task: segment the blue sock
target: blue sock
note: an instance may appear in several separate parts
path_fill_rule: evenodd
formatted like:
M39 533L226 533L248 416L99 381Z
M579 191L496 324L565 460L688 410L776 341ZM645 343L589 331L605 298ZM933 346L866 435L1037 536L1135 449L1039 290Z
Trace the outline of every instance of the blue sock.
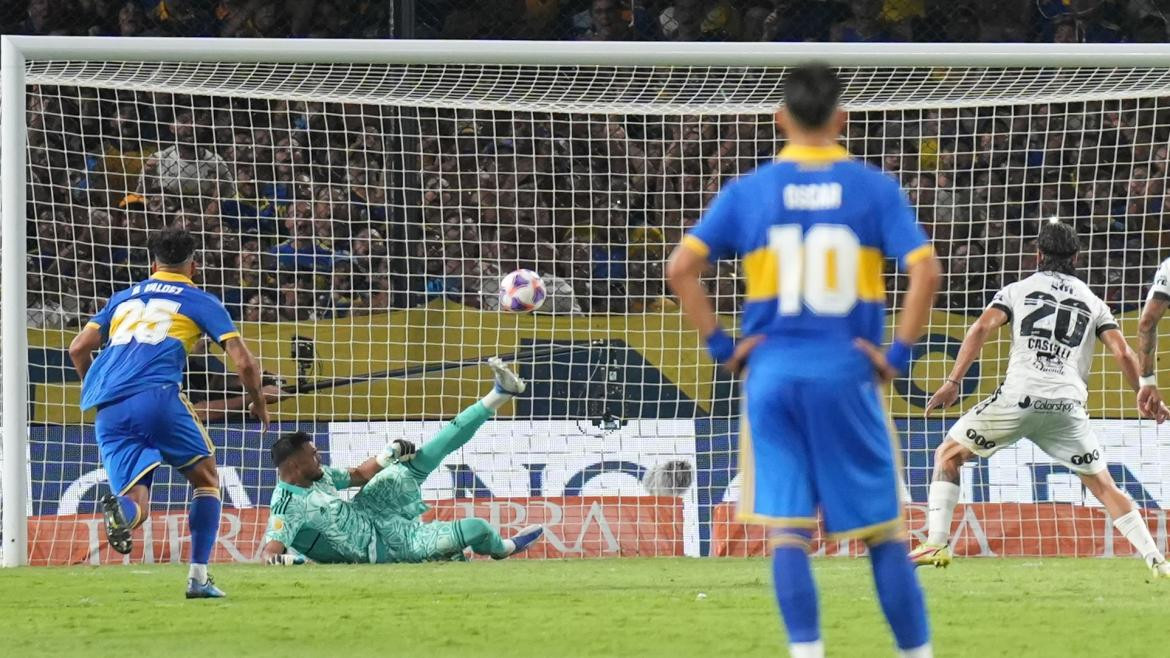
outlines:
M813 578L806 544L797 541L781 543L773 549L773 576L775 593L787 632L789 644L812 642L820 640L819 613L816 588ZM791 535L781 535L781 537L795 537Z
M878 596L883 611L892 630L899 648L905 650L919 647L929 642L929 625L924 597L912 564L908 558L908 546L904 540L883 542L869 547L873 573Z
M141 512L140 508L132 499L127 496L118 496L118 501L125 521L133 528L138 526L142 521L138 518Z
M188 516L191 541L191 564L207 565L217 538L220 519L221 505L218 489L200 487L196 489L189 505L189 512Z

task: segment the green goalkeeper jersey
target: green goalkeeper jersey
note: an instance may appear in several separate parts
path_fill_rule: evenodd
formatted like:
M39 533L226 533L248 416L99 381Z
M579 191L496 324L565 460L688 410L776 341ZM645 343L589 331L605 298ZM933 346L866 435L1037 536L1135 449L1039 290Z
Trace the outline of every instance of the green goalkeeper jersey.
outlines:
M350 488L350 478L347 470L324 466L324 476L308 487L304 488L278 480L270 505L270 513L264 542L278 541L311 559L323 563L356 562L369 562L375 532L373 524L367 516L354 508L350 502L340 498L337 490Z

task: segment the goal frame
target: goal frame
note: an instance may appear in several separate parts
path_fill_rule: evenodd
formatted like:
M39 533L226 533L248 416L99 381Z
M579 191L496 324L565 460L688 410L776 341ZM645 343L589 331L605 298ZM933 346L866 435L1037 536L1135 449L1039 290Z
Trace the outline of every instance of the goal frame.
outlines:
M528 65L601 66L785 66L815 59L836 66L1050 68L1107 67L1170 68L1170 44L938 44L562 42L536 41L331 40L231 39L194 38L11 36L0 36L0 279L0 353L2 360L0 407L2 422L3 567L13 567L28 564L29 459L28 454L28 375L25 250L27 215L26 65L31 61L111 62L420 65L474 64L512 66Z

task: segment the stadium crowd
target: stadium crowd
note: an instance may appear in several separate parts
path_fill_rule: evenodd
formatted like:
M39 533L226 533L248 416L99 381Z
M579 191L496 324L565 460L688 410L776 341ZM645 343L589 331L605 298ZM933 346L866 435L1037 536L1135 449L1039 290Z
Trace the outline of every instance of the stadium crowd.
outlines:
M613 115L530 115L197 97L45 87L30 94L31 222L29 228L29 320L34 327L78 327L114 289L147 274L146 231L176 221L204 236L202 283L223 297L236 319L252 321L321 319L410 307L442 295L473 307L494 308L499 277L519 265L539 270L552 288L547 312L646 312L669 307L661 275L667 251L725 181L772 158L778 142L769 116L640 117ZM1074 218L1088 248L1085 264L1092 286L1115 306L1136 301L1165 244L1163 217L1170 115L1154 101L874 114L853 116L848 135L850 149L903 180L947 265L947 285L939 305L965 313L979 309L999 286L1032 266L1030 239L1043 216ZM1021 38L1019 32L987 30L994 17L1028 28L1039 38L1067 40L1061 26L1072 20L1076 39L1105 40L1104 16L1116 17L1112 40L1140 38L1147 3L1017 2L961 3L947 15L978 11L977 33L927 33L916 27L944 6L931 0L777 3L635 2L634 11L614 0L502 3L499 11L549 9L554 24L578 26L580 38L834 38L838 39ZM74 0L75 12L45 11L46 0L29 0L23 32L59 33L89 22L81 34L368 35L359 28L381 25L385 3L161 0L126 3ZM723 264L710 278L723 312L735 311L738 276ZM450 36L471 2L418 3L443 15L439 36ZM721 12L725 32L709 34L712 12ZM821 26L802 37L783 25Z
M29 318L35 326L76 326L113 290L147 273L146 232L170 222L187 225L204 237L202 283L222 296L238 320L307 320L409 307L440 295L476 307L493 308L499 276L519 266L537 269L550 281L552 312L643 312L665 307L662 267L667 251L725 181L772 158L778 142L769 116L649 117L610 115L542 115L386 109L369 106L150 97L92 90L44 88L32 95L30 131L34 217L29 234ZM1155 101L872 114L855 116L848 127L850 149L902 179L948 267L944 306L960 311L978 310L1007 277L1032 269L1030 240L1045 216L1073 217L1086 242L1089 281L1112 304L1138 300L1164 241L1163 211L1170 119ZM712 278L725 312L734 311L737 277L726 265Z
M1153 0L527 0L17 0L0 6L0 21L5 33L149 36L292 37L388 38L405 36L456 39L479 38L714 41L953 41L1146 42L1167 40L1165 4Z

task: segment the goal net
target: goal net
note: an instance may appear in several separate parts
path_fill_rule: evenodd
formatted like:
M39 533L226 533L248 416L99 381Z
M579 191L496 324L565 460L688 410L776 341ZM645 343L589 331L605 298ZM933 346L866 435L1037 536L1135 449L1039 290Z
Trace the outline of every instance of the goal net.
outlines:
M29 558L32 564L122 562L106 547L95 501L108 490L90 415L79 410L80 386L65 349L74 334L114 292L151 275L145 238L164 225L185 225L200 239L198 284L222 298L260 362L278 422L266 435L245 415L242 388L218 346L201 341L189 356L186 392L216 448L226 510L215 560L252 560L257 556L276 477L266 449L281 431L312 432L326 462L351 467L399 436L420 443L491 386L484 359L497 355L513 362L530 385L528 394L506 407L425 481L426 519L483 518L504 530L545 522L549 535L532 556L749 555L766 551L764 531L735 522L739 429L737 383L714 366L663 285L664 260L724 183L772 158L782 143L770 115L781 99L782 66L499 64L282 64L241 61L72 61L65 56L26 63L27 187L28 484ZM848 150L902 181L945 266L945 283L910 376L893 384L887 402L901 438L909 530L921 537L933 450L958 414L993 392L1007 368L1007 331L991 341L963 384L960 406L924 419L922 405L947 372L966 328L1000 287L1033 271L1039 222L1055 215L1076 226L1084 245L1080 274L1114 308L1128 337L1157 264L1170 250L1163 224L1170 125L1170 72L1165 68L1038 68L1023 54L1012 67L943 67L924 56L917 66L843 65ZM1097 556L1130 551L1074 476L1025 441L965 468L953 539L958 555ZM1100 352L1089 385L1089 409L1113 476L1139 504L1164 547L1170 490L1168 433L1139 419L1114 363ZM180 474L164 465L153 476L153 508L129 561L174 561L185 557L187 485ZM519 266L541 273L550 297L535 315L500 312L497 281ZM743 291L737 266L721 262L705 280L726 326L737 326ZM885 281L890 308L900 307L905 281L888 265ZM856 552L857 546L817 543L828 554Z

